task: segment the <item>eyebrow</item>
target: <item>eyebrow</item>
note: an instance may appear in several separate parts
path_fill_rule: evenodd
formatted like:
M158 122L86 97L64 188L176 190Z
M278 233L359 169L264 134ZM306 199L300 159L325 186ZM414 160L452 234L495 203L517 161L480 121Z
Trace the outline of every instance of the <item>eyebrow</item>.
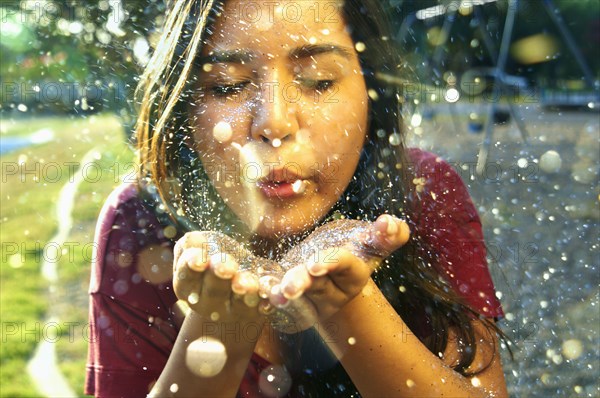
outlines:
M251 61L254 56L250 51L244 50L226 50L222 51L216 50L207 55L208 56L199 57L198 61L200 64L211 63L236 63L243 64Z
M306 58L322 54L334 53L342 56L346 58L351 58L351 52L349 49L333 44L323 43L325 44L310 44L301 46L294 49L289 53L289 58Z
M311 44L303 45L292 50L288 54L289 58L294 59L307 58L319 55L332 53L340 55L347 59L351 58L351 51L347 48L332 44ZM242 64L250 62L255 56L250 50L222 50L224 51L215 50L206 56L200 57L197 62L201 65L207 63L235 63Z

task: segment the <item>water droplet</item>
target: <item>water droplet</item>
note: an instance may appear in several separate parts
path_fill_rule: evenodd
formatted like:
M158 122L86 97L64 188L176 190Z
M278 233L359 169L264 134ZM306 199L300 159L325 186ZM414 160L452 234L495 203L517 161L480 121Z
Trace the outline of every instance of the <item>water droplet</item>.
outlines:
M177 231L175 227L171 226L168 226L164 228L163 233L166 238L171 239L175 237L177 233Z
M540 169L547 173L555 173L559 171L562 165L562 160L560 155L557 151L550 150L541 155L539 165Z
M351 345L355 345L356 343L356 339L353 337L349 337L348 340L348 344Z
M444 95L445 100L450 103L454 103L458 101L460 99L460 95L459 91L456 88L452 87L447 90L446 91Z
M179 389L178 385L175 383L171 384L171 385L169 389L171 393L177 393Z
M355 45L355 47L356 51L360 53L365 51L366 47L366 45L362 42L357 42Z
M472 379L471 377L471 384L475 387L479 387L481 386L481 382L480 381L477 377L473 377Z
M127 281L123 280L119 280L115 282L113 286L113 290L116 295L121 295L125 294L128 290L128 285Z
M199 297L198 293L194 292L188 296L188 302L193 305L198 303L199 301Z
M296 193L300 194L304 192L306 188L306 183L304 180L298 179L292 185L292 190Z
M583 346L580 340L575 339L571 339L563 342L562 347L562 352L565 358L573 360L581 356L583 350Z
M422 121L422 117L420 114L416 113L411 117L411 124L413 127L417 127L421 125Z
M231 139L232 135L232 129L230 124L224 121L220 121L214 126L213 131L213 136L218 142L223 143L227 142Z
M372 89L369 89L367 93L370 99L374 101L377 101L379 98L379 96L376 90Z
M401 141L400 134L394 133L395 134L391 134L389 139L390 143L390 145L395 146L401 145L400 144Z
M292 384L292 379L285 367L277 365L271 365L264 369L259 376L259 387L262 393L269 397L280 398L288 394Z
M188 368L191 372L201 377L212 377L220 373L224 366L227 360L227 355L225 347L219 340L209 337L204 336L192 342L187 348L185 361Z
M281 146L281 140L278 138L276 138L272 140L272 146L275 148L277 148Z

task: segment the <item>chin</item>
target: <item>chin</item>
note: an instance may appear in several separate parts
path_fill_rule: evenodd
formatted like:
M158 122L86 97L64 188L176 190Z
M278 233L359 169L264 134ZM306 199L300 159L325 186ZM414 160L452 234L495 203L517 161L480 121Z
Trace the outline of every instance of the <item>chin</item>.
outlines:
M312 214L310 219L299 214L293 216L279 215L264 217L254 230L256 234L264 238L273 239L281 239L287 237L299 235L313 228L320 219L321 218L315 218Z

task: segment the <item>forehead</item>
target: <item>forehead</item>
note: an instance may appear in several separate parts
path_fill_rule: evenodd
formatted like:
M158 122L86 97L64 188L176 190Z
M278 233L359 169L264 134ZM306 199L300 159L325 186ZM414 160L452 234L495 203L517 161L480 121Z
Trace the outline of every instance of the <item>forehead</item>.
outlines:
M207 40L205 51L215 48L219 49L246 48L269 51L287 51L301 45L310 44L316 44L324 42L343 45L352 47L352 40L346 28L342 10L343 2L328 0L261 1L234 0L225 2L225 8L214 23L211 36Z

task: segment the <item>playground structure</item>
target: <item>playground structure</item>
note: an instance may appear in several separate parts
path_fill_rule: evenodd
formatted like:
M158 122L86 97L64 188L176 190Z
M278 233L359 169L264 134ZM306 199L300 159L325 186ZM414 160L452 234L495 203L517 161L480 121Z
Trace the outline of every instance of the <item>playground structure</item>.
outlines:
M463 7L472 7L471 14L476 21L475 25L483 39L483 45L495 65L485 72L493 80L491 98L498 99L508 93L508 114L499 107L498 100L487 101L487 117L483 123L478 119L469 125L477 129L482 128L485 132L478 156L476 171L481 174L490 155L496 123L500 120L507 123L507 117L515 122L525 147L529 145L527 128L514 101L510 98L516 87L522 84L513 76L509 76L506 72L507 61L513 36L513 29L519 13L520 0L462 0L461 2L453 1L446 5L442 4L412 13L403 20L397 38L399 43L405 42L413 24L420 20L440 17L444 18L439 40L432 54L427 55L426 67L432 76L439 76L445 53L444 49L458 16L459 9ZM548 106L571 105L580 105L584 101L593 107L600 102L600 82L595 80L594 75L553 0L540 0L543 7L558 30L563 41L576 61L583 74L584 81L589 91L581 95L558 94L549 92L542 93L543 104ZM485 28L487 22L480 6L497 1L506 1L507 11L500 46L497 50L494 42ZM453 98L445 98L454 123L458 126L457 120L458 116Z

